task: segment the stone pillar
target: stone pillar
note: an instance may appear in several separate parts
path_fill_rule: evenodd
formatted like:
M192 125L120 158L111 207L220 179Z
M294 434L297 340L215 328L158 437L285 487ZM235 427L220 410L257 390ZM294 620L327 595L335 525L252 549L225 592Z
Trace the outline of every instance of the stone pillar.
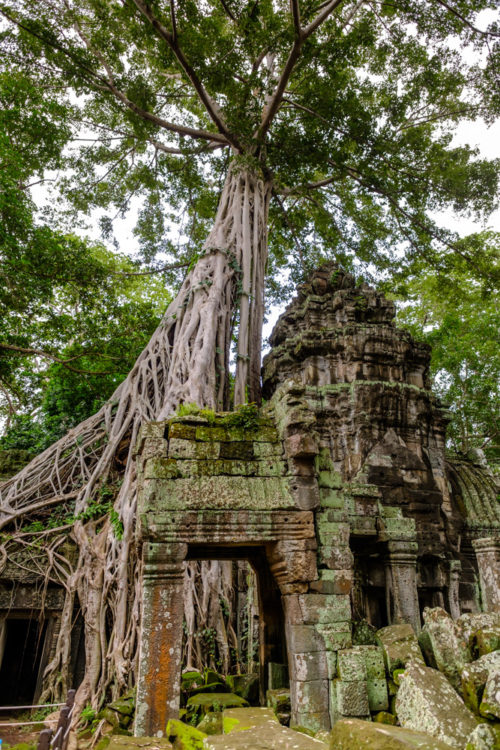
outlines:
M410 541L395 540L388 542L388 554L385 559L386 573L386 585L387 613L390 624L410 623L417 633L420 629L420 617L417 586L417 557L418 543Z
M488 612L500 612L500 538L487 537L489 538L476 539L472 542L476 556L479 572L482 606L483 611Z
M448 601L449 611L453 619L458 619L461 613L460 608L459 586L462 566L460 560L449 560Z
M165 735L167 719L178 717L180 690L181 655L182 641L184 560L187 552L187 544L167 544L145 541L143 547L143 587L137 696L137 705L134 732L135 736L161 737Z

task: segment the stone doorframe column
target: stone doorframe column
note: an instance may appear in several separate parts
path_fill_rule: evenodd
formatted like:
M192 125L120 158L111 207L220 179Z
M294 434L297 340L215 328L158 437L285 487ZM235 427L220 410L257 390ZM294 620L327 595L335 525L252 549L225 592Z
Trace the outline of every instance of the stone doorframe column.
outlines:
M404 540L392 540L387 543L388 553L385 559L386 575L386 589L387 613L390 624L407 623L411 624L417 633L420 631L420 616L417 585L417 556L418 546L417 542Z
M458 619L461 613L460 610L460 602L459 589L462 566L460 560L450 560L449 563L448 599L449 611L453 619Z
M472 543L476 556L479 572L482 606L483 611L488 612L500 612L500 537L487 537L473 540Z
M134 732L135 736L165 736L167 719L178 717L180 693L181 651L182 640L183 602L184 562L187 552L187 544L144 541L142 553L143 567L142 621L137 685L137 704Z

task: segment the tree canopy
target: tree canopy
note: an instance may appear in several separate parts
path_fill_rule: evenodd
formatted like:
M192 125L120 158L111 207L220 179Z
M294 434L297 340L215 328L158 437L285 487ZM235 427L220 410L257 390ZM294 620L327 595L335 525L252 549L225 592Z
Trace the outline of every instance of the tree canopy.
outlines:
M59 183L76 210L101 211L102 231L111 235L113 214L126 212L135 197L141 204L136 228L146 261L165 251L175 259L198 254L212 222L228 164L234 154L256 162L274 181L270 213L268 285L280 296L275 268L288 264L294 282L326 253L349 267L355 262L366 272L407 272L421 259L438 268L447 254L456 250L456 235L432 220L429 212L449 207L484 217L495 207L498 166L480 158L472 148L452 146L452 129L461 119L492 118L498 114L498 24L479 31L475 19L481 11L495 6L487 0L378 2L344 0L289 2L226 0L164 2L88 0L2 0L0 11L8 23L2 37L4 66L22 65L43 99L67 109L59 137L73 140L65 159L72 172ZM463 243L460 250L477 274L489 274L478 250ZM474 45L479 63L466 65L459 46ZM176 237L169 231L172 220L180 228Z
M500 311L497 288L479 283L463 258L455 256L445 275L423 268L419 276L406 284L399 290L405 302L398 314L398 323L406 326L416 338L427 341L432 347L431 364L434 390L450 409L451 420L447 433L450 445L455 451L466 454L473 448L482 448L494 468L498 470L500 463L499 407L500 403L500 352L498 344L500 325ZM500 239L499 233L488 232L475 237L476 242L483 250L485 261L498 268L498 250Z

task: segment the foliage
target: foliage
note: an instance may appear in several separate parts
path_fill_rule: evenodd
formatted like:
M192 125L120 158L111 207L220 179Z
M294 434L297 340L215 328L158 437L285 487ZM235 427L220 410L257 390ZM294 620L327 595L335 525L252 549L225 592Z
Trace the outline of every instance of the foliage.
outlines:
M170 298L161 279L134 275L138 268L129 259L67 233L53 230L36 212L27 187L31 180L42 179L44 171L62 166L62 149L69 136L68 116L71 110L50 87L40 88L16 68L0 72L0 307L0 416L10 428L1 441L3 447L28 449L34 453L40 452L69 429L96 411L126 375L155 328Z
M444 274L436 274L424 268L420 275L400 288L400 297L406 301L398 310L398 322L408 328L416 337L432 346L431 369L434 389L449 407L452 419L448 431L449 441L454 450L466 453L472 448L482 448L493 464L500 462L499 406L500 402L500 350L498 344L498 333L500 329L500 310L498 290L481 282L465 260L456 255ZM490 264L493 270L500 268L500 235L486 232L476 238L477 246L483 248L484 262Z
M259 407L254 403L252 403L239 405L232 413L226 415L225 420L226 424L231 426L240 427L247 430L256 430L259 426Z
M159 3L142 0L69 2L61 0L2 0L0 11L8 22L2 41L5 70L21 63L33 90L51 114L61 108L61 128L56 133L55 155L43 153L46 165L61 159L60 143L73 138L64 163L71 168L57 184L77 212L99 212L104 236L113 237L113 216L126 214L134 198L141 201L136 230L146 262L153 263L165 251L173 261L188 264L198 257L212 220L231 154L237 154L241 167L263 171L273 179L274 191L270 216L268 287L275 300L283 297L321 257L334 255L345 267L362 266L365 273L406 273L421 262L442 269L444 257L456 250L457 236L432 220L431 212L445 208L485 217L496 204L497 165L481 159L473 148L452 146L452 130L461 119L495 118L500 107L497 94L498 27L493 22L486 31L478 31L478 14L495 6L490 0L461 0L453 5L431 0L423 13L418 0L397 0L389 5L342 0L335 2L278 2L246 0ZM473 44L480 64L467 65L459 50ZM487 276L479 251L471 246L461 250ZM285 283L278 272L287 265L291 274ZM178 239L172 241L171 222L179 227Z

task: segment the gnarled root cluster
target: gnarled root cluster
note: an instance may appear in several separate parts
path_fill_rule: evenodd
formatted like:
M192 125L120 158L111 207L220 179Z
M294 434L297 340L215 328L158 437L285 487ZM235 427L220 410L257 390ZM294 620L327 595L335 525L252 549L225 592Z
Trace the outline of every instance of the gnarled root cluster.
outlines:
M73 429L0 487L0 529L4 530L0 561L17 560L44 580L62 586L66 592L56 654L47 667L41 700L61 698L70 686L71 627L77 605L81 608L85 627L86 673L77 695L78 708L89 702L97 708L106 697L116 697L134 684L141 610L141 566L135 535L137 480L133 451L141 424L170 416L181 402L194 402L203 407L222 408L228 405L228 359L236 306L240 313L235 402L245 402L247 385L255 399L260 360L260 335L263 312L263 285L267 248L266 224L271 185L251 171L233 166L229 171L212 231L205 244L205 253L188 274L180 290L131 372L100 411ZM186 611L189 618L196 606L205 607L227 593L219 590L199 603L193 596L199 587L189 585L189 577L200 573L188 572ZM193 646L189 646L188 659L195 659ZM209 568L206 577L208 587L213 568Z

